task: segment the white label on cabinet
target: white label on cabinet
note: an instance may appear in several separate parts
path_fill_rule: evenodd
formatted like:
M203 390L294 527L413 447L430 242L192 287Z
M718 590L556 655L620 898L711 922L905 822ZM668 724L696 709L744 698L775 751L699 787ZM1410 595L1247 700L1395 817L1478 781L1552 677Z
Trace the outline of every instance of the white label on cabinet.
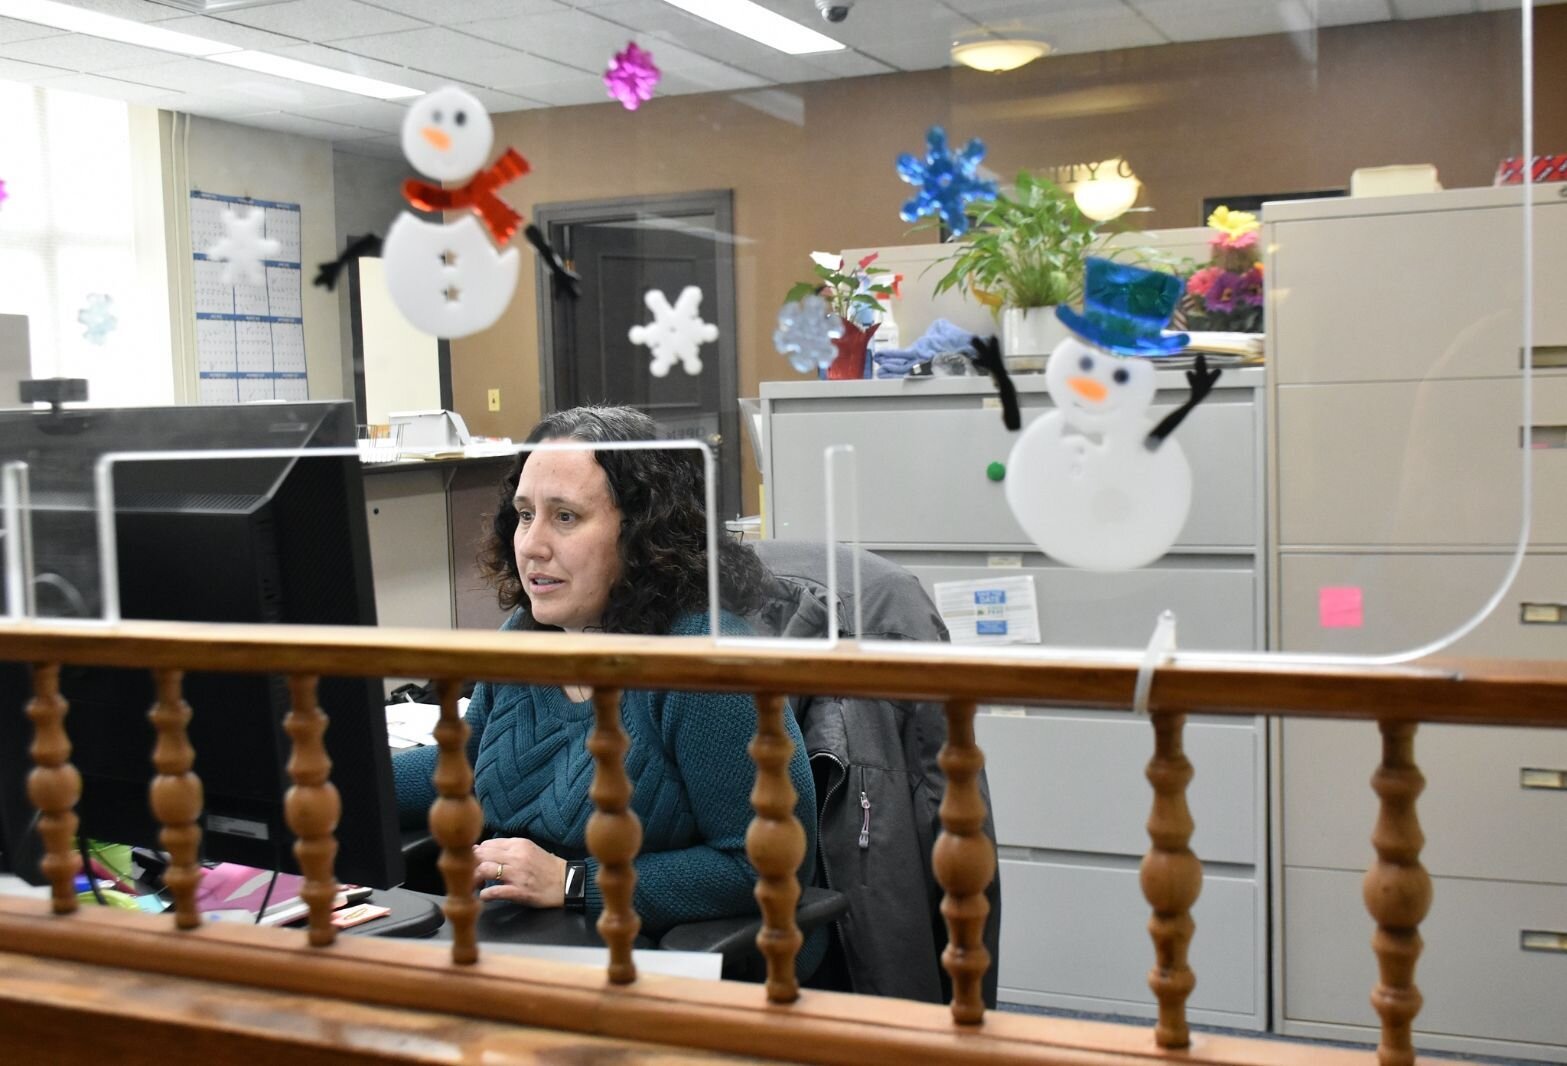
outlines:
M953 644L997 644L1040 643L1034 580L1032 574L965 581L937 582L932 586L938 611L949 630Z
M1020 569L1023 564L1023 556L1019 553L989 553L987 557L987 567L994 569Z

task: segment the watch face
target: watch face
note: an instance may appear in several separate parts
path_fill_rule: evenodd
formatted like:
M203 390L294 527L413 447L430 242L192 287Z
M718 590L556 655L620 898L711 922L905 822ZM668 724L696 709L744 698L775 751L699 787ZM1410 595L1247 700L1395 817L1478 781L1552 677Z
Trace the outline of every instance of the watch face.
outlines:
M565 886L565 895L569 898L580 891L579 883L584 872L581 866L573 864L567 866Z

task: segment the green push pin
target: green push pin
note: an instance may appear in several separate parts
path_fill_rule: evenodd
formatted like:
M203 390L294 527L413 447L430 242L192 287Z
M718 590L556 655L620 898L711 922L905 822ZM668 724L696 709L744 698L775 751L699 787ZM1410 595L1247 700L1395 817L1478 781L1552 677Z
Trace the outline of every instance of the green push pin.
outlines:
M988 479L994 482L1000 482L1006 477L1006 469L1004 464L997 461L990 462L986 469L986 475Z

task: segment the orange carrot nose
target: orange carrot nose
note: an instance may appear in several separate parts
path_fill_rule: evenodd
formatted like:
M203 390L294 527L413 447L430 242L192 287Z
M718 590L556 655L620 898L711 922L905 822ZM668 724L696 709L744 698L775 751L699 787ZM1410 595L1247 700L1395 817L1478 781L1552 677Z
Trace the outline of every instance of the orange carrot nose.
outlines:
M433 146L442 152L450 149L451 139L448 134L436 127L426 126L421 129L421 135Z
M1106 398L1108 390L1103 384L1094 379L1085 377L1074 377L1069 379L1067 383L1076 393L1084 398L1094 402L1101 402Z

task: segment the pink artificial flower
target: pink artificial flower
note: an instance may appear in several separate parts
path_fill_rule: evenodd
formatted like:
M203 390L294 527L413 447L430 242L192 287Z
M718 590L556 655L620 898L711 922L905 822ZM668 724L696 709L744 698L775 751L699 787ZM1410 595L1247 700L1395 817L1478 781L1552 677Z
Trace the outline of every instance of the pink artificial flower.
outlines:
M1263 300L1263 279L1261 269L1254 268L1241 275L1237 288L1237 298L1240 305L1250 307L1262 306Z
M1196 271L1187 282L1186 290L1188 293L1206 297L1212 288L1215 281L1223 272L1219 267L1209 266Z

